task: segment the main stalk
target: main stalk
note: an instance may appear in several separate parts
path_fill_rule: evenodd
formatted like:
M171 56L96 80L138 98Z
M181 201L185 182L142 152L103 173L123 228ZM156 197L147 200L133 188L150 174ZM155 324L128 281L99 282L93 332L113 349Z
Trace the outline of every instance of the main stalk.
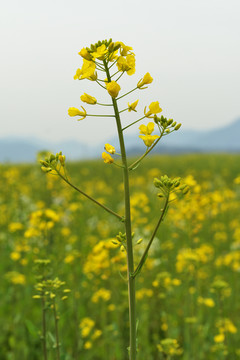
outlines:
M135 279L132 275L134 271L133 247L132 244L131 218L130 203L129 178L129 172L128 167L125 147L123 134L119 112L116 99L112 98L118 134L122 160L123 170L124 193L125 209L125 228L126 236L127 248L128 286L129 313L130 339L129 360L136 360L136 355L137 351L136 346L136 316L135 293ZM109 82L111 81L110 73L106 62L104 59L104 64L106 72L107 77Z

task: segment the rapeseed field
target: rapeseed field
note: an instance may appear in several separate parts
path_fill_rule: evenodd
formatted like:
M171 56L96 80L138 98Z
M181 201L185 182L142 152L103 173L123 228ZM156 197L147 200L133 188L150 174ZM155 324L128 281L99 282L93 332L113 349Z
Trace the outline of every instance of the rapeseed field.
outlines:
M42 348L43 314L45 319L46 350L50 360L56 359L56 350L61 349L61 360L127 360L128 332L128 313L126 271L126 254L115 237L123 227L120 220L111 217L65 184L57 176L42 173L39 167L34 165L2 165L0 167L0 229L1 267L0 310L1 325L0 340L0 360L43 359ZM130 179L132 224L134 235L133 240L137 257L141 258L144 243L154 229L162 204L161 199L156 199L156 190L151 180L162 175L180 176L190 188L190 192L183 198L173 200L154 241L146 263L136 285L139 360L155 360L170 359L199 360L240 359L240 293L239 289L240 257L240 155L203 155L153 156L143 162L136 173L132 171ZM67 164L67 170L73 182L91 196L120 214L124 208L122 180L115 167L107 166L101 161L85 161ZM47 295L43 305L43 292Z

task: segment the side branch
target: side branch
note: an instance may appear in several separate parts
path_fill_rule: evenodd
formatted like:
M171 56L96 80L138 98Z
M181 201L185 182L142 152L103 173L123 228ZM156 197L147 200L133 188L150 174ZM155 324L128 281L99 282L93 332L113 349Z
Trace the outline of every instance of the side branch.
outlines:
M163 210L162 209L162 213L157 224L146 248L135 270L132 275L133 278L135 278L140 272L147 258L148 252L150 248L155 236L162 221L166 212L168 203L169 201L169 195L167 195Z
M151 150L155 147L162 137L164 132L164 131L163 129L162 133L161 133L159 138L154 142L152 146L148 148L148 149L141 157L128 167L129 170L133 170L145 157Z
M93 198L78 188L74 185L68 180L63 176L62 175L61 173L57 171L58 174L61 178L64 181L70 186L81 194L86 197L99 206L109 213L113 215L119 219L119 220L124 221L124 217L121 216L116 213L110 209Z

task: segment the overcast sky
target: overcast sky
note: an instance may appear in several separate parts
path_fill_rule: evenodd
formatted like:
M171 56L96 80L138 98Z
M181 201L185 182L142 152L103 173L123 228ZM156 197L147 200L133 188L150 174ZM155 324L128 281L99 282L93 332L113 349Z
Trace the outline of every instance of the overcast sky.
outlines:
M120 104L124 106L126 101L133 101L140 98L138 108L140 116L145 105L158 100L163 110L163 114L183 124L185 129L210 129L228 124L240 116L240 0L170 0L126 1L94 0L90 1L70 0L9 0L2 3L0 11L1 56L0 109L0 138L8 136L31 137L54 141L73 139L89 142L101 142L114 135L116 130L113 119L87 118L79 123L67 115L68 107L81 107L80 95L86 92L102 100L102 89L90 81L74 81L73 76L77 68L82 66L82 58L77 54L81 49L99 40L112 37L114 41L121 41L133 47L136 58L136 74L130 77L126 75L120 84L123 89L130 90L146 72L150 72L154 80L147 90L134 93ZM137 118L131 113L131 122ZM89 113L94 107L86 106Z

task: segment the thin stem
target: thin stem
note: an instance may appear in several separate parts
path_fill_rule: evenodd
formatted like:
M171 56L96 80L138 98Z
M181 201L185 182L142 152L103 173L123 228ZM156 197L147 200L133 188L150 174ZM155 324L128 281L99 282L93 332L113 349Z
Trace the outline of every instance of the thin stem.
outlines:
M160 217L156 226L144 252L132 276L134 278L140 273L141 269L145 262L148 254L148 252L154 239L160 225L164 217L164 215L167 209L167 207L169 200L169 193L166 198L165 204Z
M46 308L44 294L42 294L42 338L43 354L44 360L46 360L48 359L47 354L46 335Z
M144 119L145 118L147 117L145 116L135 121L122 129L122 131L126 130L127 128L131 126Z
M112 98L116 120L116 122L121 152L123 168L124 186L125 213L125 226L127 246L127 265L128 269L127 273L128 281L128 287L129 309L130 343L129 360L136 360L136 351L137 353L136 344L136 316L135 293L135 279L131 275L134 269L133 248L132 243L131 220L130 202L129 179L129 174L125 147L122 129L120 117L116 99ZM110 73L108 68L106 62L104 63L108 81L111 81Z
M90 114L86 114L86 116L97 117L116 117L113 115L102 115Z
M95 103L98 105L105 106L114 106L111 104L107 104L97 103L99 102Z
M58 324L59 318L57 314L56 308L56 304L54 300L53 302L53 310L54 314L55 330L56 342L56 346L57 360L60 360L60 346L59 337Z
M111 78L120 72L120 70L116 71L112 76L111 74ZM117 81L117 80L116 79L116 81Z
M108 68L110 71L111 67L112 67L116 64L117 60L115 60L112 65ZM105 69L105 71L106 71L106 70Z
M98 84L100 86L106 90L106 86L105 88L102 84L101 85L97 79L96 81Z
M116 82L123 76L124 72L124 70L119 77L115 80Z
M117 100L118 100L126 96L131 93L137 89L139 88L137 87L135 88L121 96L116 99Z
M126 108L120 111L119 110L119 114L128 110L128 108ZM123 130L123 129L122 128L122 130Z
M132 164L129 166L129 170L133 170L135 166L139 164L151 150L155 147L162 137L163 135L163 131L160 135L160 137L154 142L152 146L148 148L146 152L137 160Z
M96 204L101 207L109 213L110 213L116 217L120 220L123 221L123 217L119 215L104 205L100 203L96 200L78 188L74 185L68 180L63 176L62 175L57 169L56 171L58 174L62 179L63 180L74 189L84 196L91 200L92 201Z

